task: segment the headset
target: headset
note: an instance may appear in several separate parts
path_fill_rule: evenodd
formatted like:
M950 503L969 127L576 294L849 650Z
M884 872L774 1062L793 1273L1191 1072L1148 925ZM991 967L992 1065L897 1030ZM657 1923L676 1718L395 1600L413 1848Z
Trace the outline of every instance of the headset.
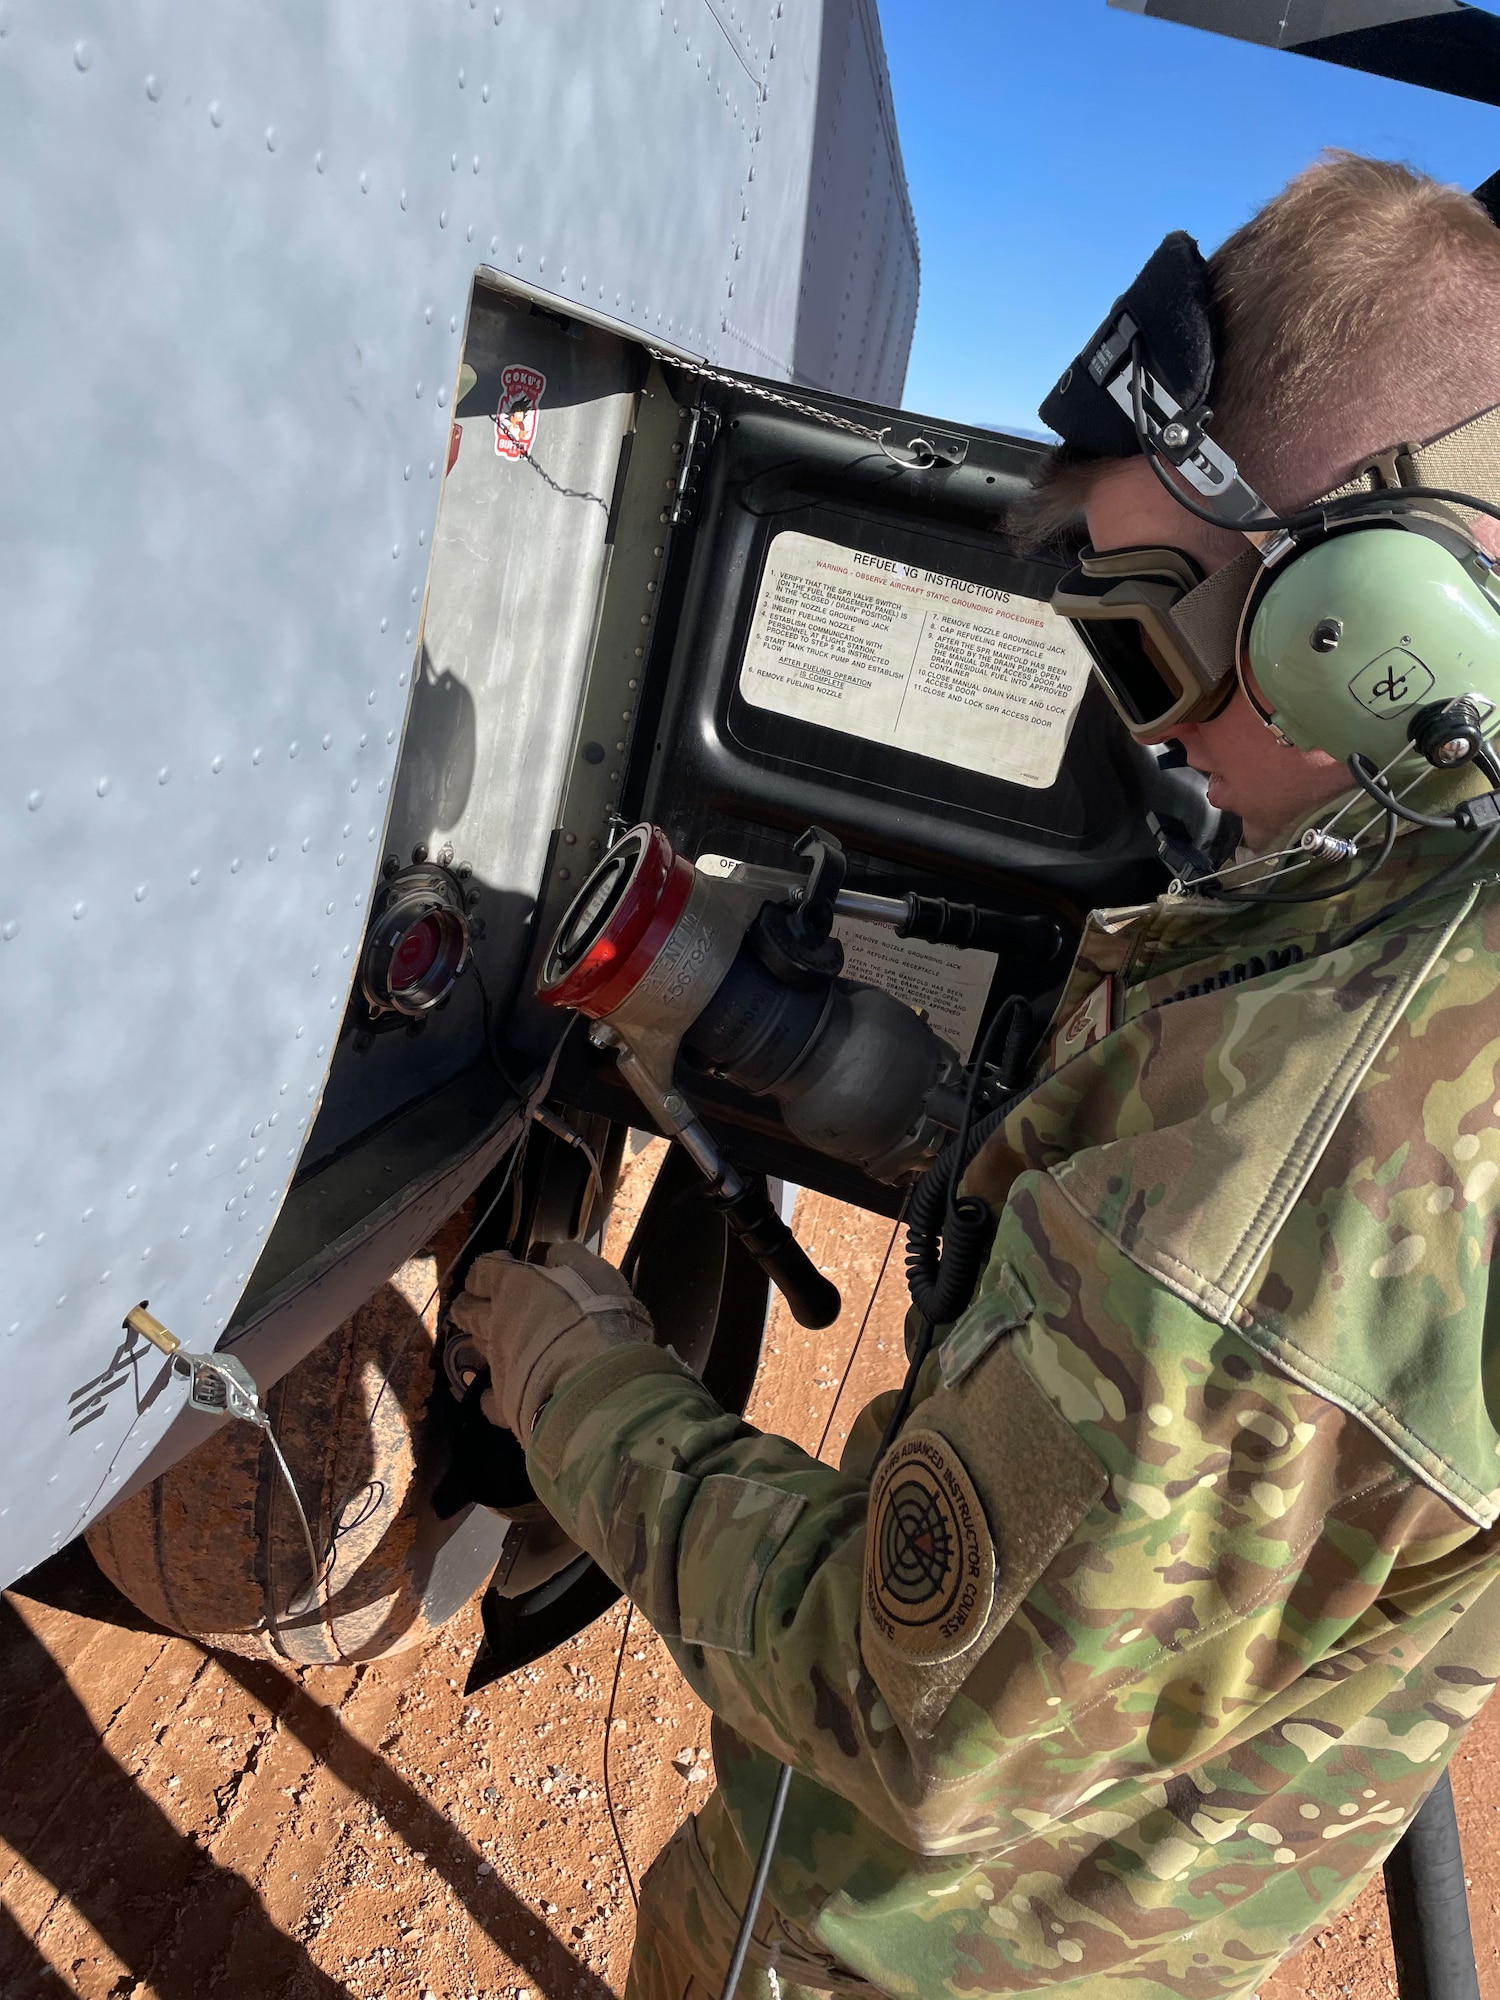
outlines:
M1053 608L1070 619L1091 653L1098 678L1126 728L1139 739L1160 739L1175 726L1216 716L1238 690L1286 745L1339 757L1386 815L1385 859L1399 819L1474 833L1460 864L1467 867L1500 829L1500 767L1490 742L1500 730L1500 572L1472 533L1474 515L1499 519L1500 405L1435 438L1382 452L1337 490L1287 517L1265 504L1207 428L1220 321L1208 266L1192 237L1176 231L1164 240L1041 406L1041 416L1077 458L1142 455L1176 502L1198 519L1248 536L1245 555L1208 578L1189 555L1173 549L1083 550L1054 593ZM1491 789L1442 816L1402 808L1385 777L1402 757L1445 771L1473 763ZM1351 859L1350 842L1329 842L1326 857ZM1236 900L1277 901L1315 898L1238 895Z

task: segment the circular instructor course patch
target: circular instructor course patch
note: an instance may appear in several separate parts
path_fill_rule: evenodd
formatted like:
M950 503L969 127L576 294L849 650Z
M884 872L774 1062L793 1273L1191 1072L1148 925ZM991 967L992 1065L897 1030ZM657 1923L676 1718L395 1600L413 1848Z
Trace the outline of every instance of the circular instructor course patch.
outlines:
M937 1662L961 1653L981 1632L992 1606L996 1553L982 1505L964 1466L949 1442L933 1431L903 1432L879 1466L872 1491L866 1562L865 1609L876 1631L892 1647L909 1658Z

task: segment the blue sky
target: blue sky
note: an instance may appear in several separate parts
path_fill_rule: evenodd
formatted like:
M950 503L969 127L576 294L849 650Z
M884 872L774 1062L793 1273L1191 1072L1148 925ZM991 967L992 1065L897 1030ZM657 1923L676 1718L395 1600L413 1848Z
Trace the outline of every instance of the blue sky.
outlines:
M1500 168L1500 111L1112 9L1102 0L879 0L908 180L921 241L922 293L904 400L908 409L969 422L1035 428L1040 399L1165 232L1182 226L1210 249L1325 146L1401 159L1470 188Z

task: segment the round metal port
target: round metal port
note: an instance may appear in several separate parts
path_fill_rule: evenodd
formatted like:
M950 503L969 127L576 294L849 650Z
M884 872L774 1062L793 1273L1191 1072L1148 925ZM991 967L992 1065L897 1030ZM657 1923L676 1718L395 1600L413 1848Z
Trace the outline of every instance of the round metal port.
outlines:
M361 962L361 988L373 1012L394 1011L414 1018L425 1014L445 999L467 963L471 942L461 889L447 871L434 863L411 866L383 885L378 892Z

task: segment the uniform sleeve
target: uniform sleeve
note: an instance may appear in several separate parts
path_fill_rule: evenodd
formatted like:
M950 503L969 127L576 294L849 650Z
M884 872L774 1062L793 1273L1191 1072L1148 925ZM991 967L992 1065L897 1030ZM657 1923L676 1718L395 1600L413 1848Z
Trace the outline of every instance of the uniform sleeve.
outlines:
M1028 1172L1012 1187L984 1288L952 1336L950 1379L916 1404L901 1439L936 1439L896 1485L877 1468L874 1487L728 1415L662 1351L623 1349L589 1364L566 1383L538 1423L529 1460L539 1496L654 1622L695 1690L734 1731L841 1795L908 1849L956 1852L1042 1830L1121 1781L1160 1782L1273 1723L1304 1675L1389 1621L1378 1601L1444 1587L1443 1562L1473 1531L1335 1406L1274 1370L1254 1348L1151 1280L1066 1201L1046 1174ZM903 1607L923 1605L945 1533L978 1580L970 1613L947 1631L910 1630Z

